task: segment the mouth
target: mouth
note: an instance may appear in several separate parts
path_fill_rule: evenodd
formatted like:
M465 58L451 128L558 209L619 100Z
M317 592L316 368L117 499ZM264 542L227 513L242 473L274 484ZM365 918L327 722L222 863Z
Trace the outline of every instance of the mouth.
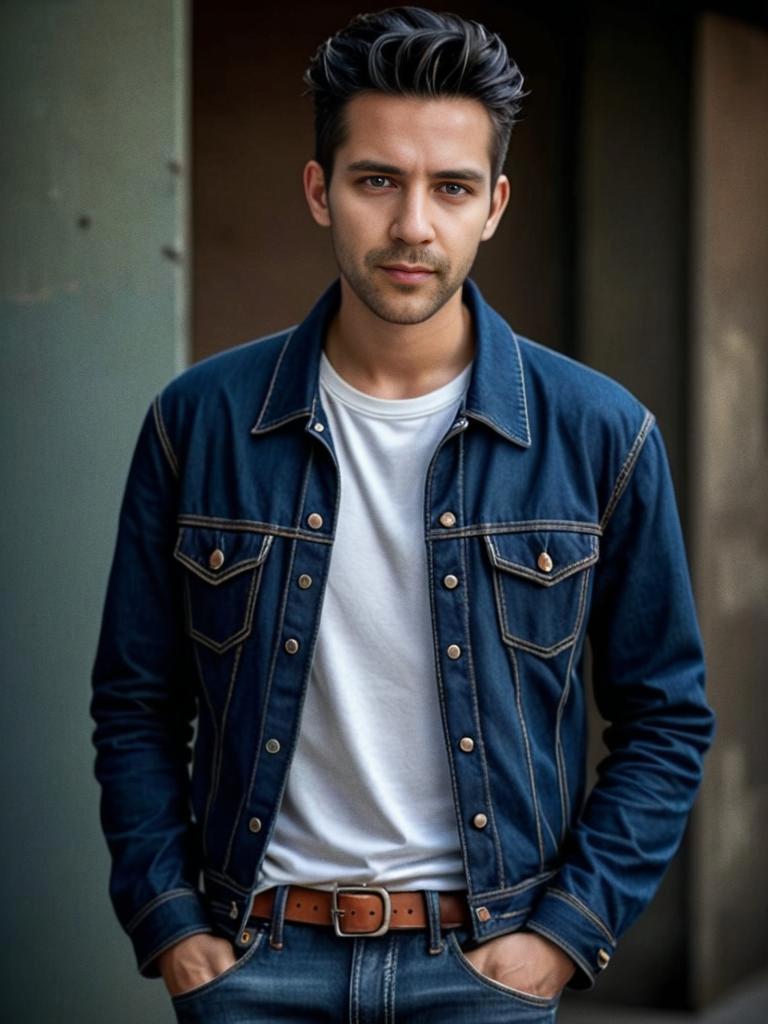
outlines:
M427 280L435 274L434 270L430 268L408 264L391 264L389 265L381 265L381 269L393 280L399 283L414 284Z

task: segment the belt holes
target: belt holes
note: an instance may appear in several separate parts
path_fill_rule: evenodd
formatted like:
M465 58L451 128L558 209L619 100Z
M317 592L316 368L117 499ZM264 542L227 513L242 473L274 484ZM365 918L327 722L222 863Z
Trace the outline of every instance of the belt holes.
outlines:
M319 909L317 905L313 906L313 911L317 912Z
M375 916L375 912L372 910L370 911L369 912L369 916Z
M413 909L409 907L407 912L409 915L413 914Z

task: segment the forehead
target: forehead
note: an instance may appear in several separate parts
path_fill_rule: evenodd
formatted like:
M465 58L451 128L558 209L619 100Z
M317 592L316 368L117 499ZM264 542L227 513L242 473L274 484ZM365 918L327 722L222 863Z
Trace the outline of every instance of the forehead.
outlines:
M356 95L347 103L344 113L344 139L336 155L336 163L347 163L361 159L369 159L410 169L422 168L426 170L474 164L483 172L489 171L493 126L488 112L479 101L464 97L423 98L368 92Z

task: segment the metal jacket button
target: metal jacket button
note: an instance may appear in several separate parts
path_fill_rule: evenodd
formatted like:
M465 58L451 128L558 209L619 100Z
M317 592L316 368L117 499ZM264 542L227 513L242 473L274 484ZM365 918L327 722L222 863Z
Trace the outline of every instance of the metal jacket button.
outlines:
M483 829L487 826L488 820L487 816L483 813L477 813L473 818L473 824L475 828L479 829Z
M466 753L471 753L474 749L474 740L470 737L463 737L459 742L459 746L462 751Z
M452 644L447 647L446 653L448 657L452 660L456 660L460 658L462 652L460 646L456 644Z
M294 638L290 638L285 641L284 648L287 654L293 655L298 652L300 646L298 641Z
M320 529L323 525L324 520L320 514L316 513L311 513L307 518L307 522L310 528L315 530Z
M443 579L443 585L448 589L454 589L458 586L459 582L458 577L452 574L447 574Z
M440 514L439 521L443 527L448 528L455 526L456 522L456 518L455 514L449 511L447 511Z
M220 549L216 548L209 555L208 563L210 568L215 571L221 568L225 560L224 552Z
M542 572L547 573L551 572L553 568L553 561L550 555L546 552L542 552L538 557L537 562L538 567Z
M307 574L301 574L298 578L298 584L299 588L303 589L307 589L311 587L313 582L312 577Z
M261 821L258 817L254 817L249 820L248 829L253 833L257 833L261 831L262 825Z
M265 747L268 753L272 754L276 754L280 751L281 747L280 743L277 739L271 738L266 742Z

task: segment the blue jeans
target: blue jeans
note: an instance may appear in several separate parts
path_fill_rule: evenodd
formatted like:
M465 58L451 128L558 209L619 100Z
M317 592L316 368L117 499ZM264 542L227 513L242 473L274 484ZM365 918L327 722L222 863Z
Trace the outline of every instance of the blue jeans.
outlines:
M276 920L252 923L255 937L251 946L233 966L215 979L173 1000L179 1024L250 1024L254 1022L289 1022L293 1024L406 1024L500 1024L507 1021L523 1024L554 1024L559 998L548 999L517 992L482 976L464 957L461 948L469 933L462 929L452 929L442 934L434 928L421 930L394 930L378 938L339 938L327 927Z

